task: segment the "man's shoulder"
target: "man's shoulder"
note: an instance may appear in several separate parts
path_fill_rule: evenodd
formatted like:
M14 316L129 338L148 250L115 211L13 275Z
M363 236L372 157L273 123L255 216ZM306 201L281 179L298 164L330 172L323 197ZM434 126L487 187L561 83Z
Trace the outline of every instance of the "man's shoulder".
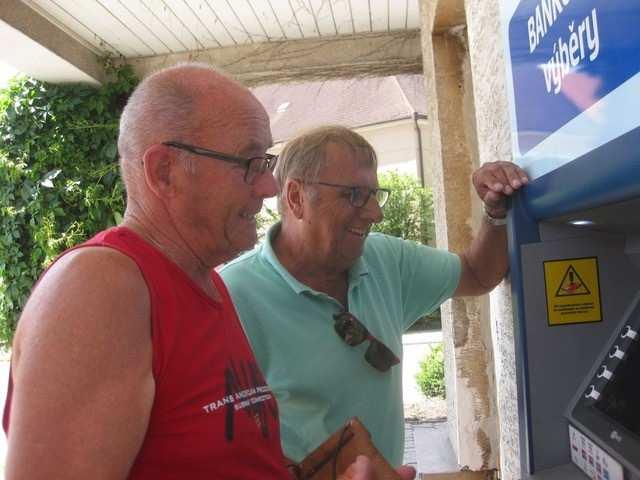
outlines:
M104 245L83 244L68 250L59 256L43 275L37 286L41 283L44 278L63 275L67 278L73 278L78 280L79 285L83 284L85 280L89 281L92 277L99 282L111 284L111 278L118 278L116 285L128 279L132 282L138 282L144 284L144 280L136 263L129 255L117 249Z
M383 248L389 245L393 245L398 242L402 242L403 240L397 237L386 234L379 232L371 232L367 238L365 249L367 248Z
M411 241L378 232L373 232L369 234L365 246L364 253L365 257L372 256L380 256L385 257L388 255L395 255L401 252L403 249L415 247L416 242Z
M58 291L60 295L65 295L67 291L73 292L80 302L88 303L111 299L117 304L119 299L125 298L135 303L142 298L147 298L148 290L146 281L137 263L129 255L108 246L96 245L86 245L76 249L70 250L56 260L37 283L36 288L42 288ZM92 292L95 288L102 291L100 295L93 294L83 295ZM59 281L64 278L64 282Z
M410 250L415 249L432 252L439 251L447 251L445 250L441 250L428 245L423 244L413 240L409 240L378 232L371 232L367 238L367 241L365 245L365 252L370 251L375 251L380 252L386 250L396 252L408 249Z
M368 236L363 255L366 262L370 265L374 262L379 262L384 268L402 264L414 264L415 261L422 262L447 257L452 255L449 251L422 244L418 242L397 237L377 232L373 232Z
M135 338L143 338L149 327L145 322L149 314L149 292L143 276L134 261L118 251L108 247L98 246L83 246L66 252L56 260L38 281L23 311L20 322L21 330L30 335L29 331L45 331L65 325L61 330L91 335L86 332L93 332L100 339L106 332L135 335ZM87 321L87 311L91 312L91 321Z

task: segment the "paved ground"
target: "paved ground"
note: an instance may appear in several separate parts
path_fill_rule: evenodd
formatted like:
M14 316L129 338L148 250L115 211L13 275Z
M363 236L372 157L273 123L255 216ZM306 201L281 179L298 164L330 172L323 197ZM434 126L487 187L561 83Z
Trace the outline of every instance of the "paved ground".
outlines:
M403 380L403 392L406 410L411 412L420 411L419 419L406 424L405 433L405 462L414 465L420 473L429 473L455 470L455 461L451 464L452 454L446 433L446 422L436 422L432 420L443 416L443 402L427 402L419 391L414 378L419 366L419 361L430 351L430 345L441 341L442 336L440 331L404 335L403 339L404 351ZM4 405L9 369L9 362L5 359L0 359L0 407ZM4 433L0 433L0 478L4 478L4 468L6 453L6 438Z
M419 363L428 353L433 345L442 341L442 335L440 331L411 334L403 336L403 347L404 351L403 366L403 391L405 407L405 416L407 420L405 424L405 450L403 463L413 465L419 473L441 473L457 471L458 467L454 453L448 438L446 419L446 402L437 400L427 400L419 390L415 381L415 375L419 369Z
M416 468L419 473L446 473L455 472L459 470L457 463L456 456L450 444L447 424L445 420L443 420L411 425L413 435L416 454Z

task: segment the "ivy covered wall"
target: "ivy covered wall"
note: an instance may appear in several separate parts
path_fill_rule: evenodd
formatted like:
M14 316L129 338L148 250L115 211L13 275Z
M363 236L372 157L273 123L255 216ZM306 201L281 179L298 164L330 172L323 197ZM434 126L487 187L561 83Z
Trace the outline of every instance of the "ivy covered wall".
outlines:
M117 68L106 64L111 79L100 88L83 85L51 85L28 78L14 79L0 94L0 344L6 345L11 342L20 312L33 285L43 270L59 252L86 239L101 229L118 223L124 210L124 190L118 174L117 141L119 115L137 80L129 68Z

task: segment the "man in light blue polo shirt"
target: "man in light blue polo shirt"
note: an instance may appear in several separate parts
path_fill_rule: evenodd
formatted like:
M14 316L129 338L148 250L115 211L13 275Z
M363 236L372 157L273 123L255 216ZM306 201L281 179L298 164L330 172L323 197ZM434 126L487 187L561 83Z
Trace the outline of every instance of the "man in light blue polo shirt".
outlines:
M275 173L280 187L279 207L283 220L269 230L265 243L225 266L220 272L229 289L260 366L278 400L284 453L298 463L351 417L358 416L368 428L377 447L392 465L401 463L403 450L402 353L402 334L420 317L431 312L450 297L487 293L501 281L507 269L506 236L505 228L506 198L528 181L525 173L511 162L487 163L473 174L473 184L485 207L486 216L475 240L463 254L455 254L369 231L371 226L383 218L382 208L390 192L378 188L376 155L371 146L359 135L343 127L321 127L290 141L282 153Z

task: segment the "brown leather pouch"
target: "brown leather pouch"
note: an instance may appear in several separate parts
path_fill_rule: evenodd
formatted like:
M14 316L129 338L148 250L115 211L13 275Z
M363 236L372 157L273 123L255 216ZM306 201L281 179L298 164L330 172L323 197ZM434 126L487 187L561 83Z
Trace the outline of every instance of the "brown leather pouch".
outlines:
M376 480L400 480L400 477L372 443L370 434L358 418L353 418L328 438L325 442L312 452L298 465L297 472L299 480L336 480L356 459L358 455L365 455L370 459L373 472L372 478Z

